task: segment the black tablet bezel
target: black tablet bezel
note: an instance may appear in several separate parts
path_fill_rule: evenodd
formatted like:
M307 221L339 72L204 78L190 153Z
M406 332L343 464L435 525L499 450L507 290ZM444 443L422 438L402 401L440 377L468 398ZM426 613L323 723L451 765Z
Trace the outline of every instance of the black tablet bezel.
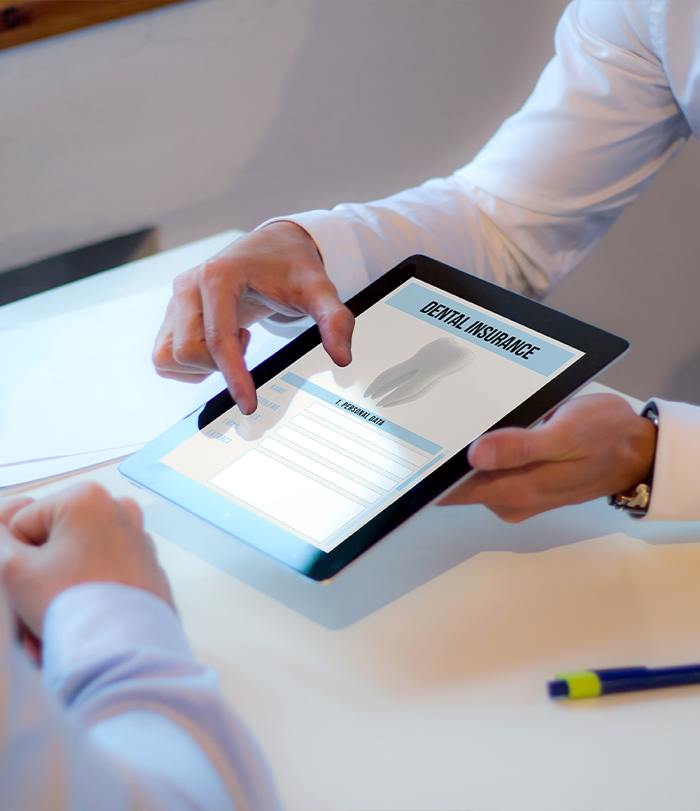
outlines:
M495 424L489 430L511 426L526 427L536 422L624 352L630 344L622 338L489 282L421 255L415 255L405 260L348 301L347 305L356 317L411 278L423 281L583 352L583 356ZM311 578L322 581L329 578L470 472L467 445L357 530L330 552L324 552L299 539L292 539L283 547L268 544L263 537L255 541L243 540ZM127 477L235 535L235 529L225 522L227 499L210 492L204 498L204 486L191 481L191 494L173 482L176 475L159 461L163 455L231 408L235 403L228 391L224 390L157 439L122 463L119 470ZM256 388L284 371L287 367L320 343L320 333L315 324L251 371ZM216 500L222 503L216 510Z

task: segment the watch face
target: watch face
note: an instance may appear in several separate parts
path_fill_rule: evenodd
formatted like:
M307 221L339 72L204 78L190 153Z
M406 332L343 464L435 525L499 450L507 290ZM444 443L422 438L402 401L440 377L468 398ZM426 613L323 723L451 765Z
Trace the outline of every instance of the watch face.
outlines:
M647 515L651 498L651 490L653 479L653 465L647 481L638 484L626 492L618 493L608 497L608 503L617 509L623 510L633 517L641 518ZM652 422L658 432L659 424L659 416L656 404L652 401L645 406L640 415Z
M649 484L645 483L640 483L626 493L620 493L613 495L608 498L608 503L618 509L623 510L633 516L644 516L647 512L651 495L651 490Z

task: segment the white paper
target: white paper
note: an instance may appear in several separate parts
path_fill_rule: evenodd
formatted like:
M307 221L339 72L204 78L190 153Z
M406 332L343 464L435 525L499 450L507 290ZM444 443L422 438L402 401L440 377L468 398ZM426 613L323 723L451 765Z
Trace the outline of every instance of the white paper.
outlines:
M50 478L124 457L139 449L142 445L133 445L122 448L116 448L87 453L83 453L7 465L0 465L0 491L11 487Z
M0 332L0 466L146 443L225 387L219 372L197 385L162 379L155 372L150 361L153 342L172 290L167 285L66 314L50 317L23 327ZM287 341L255 326L247 361L251 367Z

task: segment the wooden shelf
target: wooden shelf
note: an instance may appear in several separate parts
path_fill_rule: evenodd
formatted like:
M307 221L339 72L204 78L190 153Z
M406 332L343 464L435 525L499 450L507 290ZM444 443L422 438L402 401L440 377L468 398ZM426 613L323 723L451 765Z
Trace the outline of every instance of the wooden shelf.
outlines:
M66 32L154 9L155 8L180 2L185 0L22 0L18 2L0 2L0 49L10 48L43 38L59 35Z

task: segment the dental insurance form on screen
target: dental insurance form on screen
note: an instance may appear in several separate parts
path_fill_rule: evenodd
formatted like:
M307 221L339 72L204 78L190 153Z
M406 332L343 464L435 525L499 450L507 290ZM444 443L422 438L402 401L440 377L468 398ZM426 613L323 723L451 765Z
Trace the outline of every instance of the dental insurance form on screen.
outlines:
M328 552L429 473L468 444L581 357L582 352L413 278L408 281L357 317L352 346L353 362L345 368L335 367L320 344L258 389L258 408L254 414L244 417L236 405L163 457L161 462L229 500L232 515L242 528L255 515L257 527L263 518L265 530L280 536L291 535Z

